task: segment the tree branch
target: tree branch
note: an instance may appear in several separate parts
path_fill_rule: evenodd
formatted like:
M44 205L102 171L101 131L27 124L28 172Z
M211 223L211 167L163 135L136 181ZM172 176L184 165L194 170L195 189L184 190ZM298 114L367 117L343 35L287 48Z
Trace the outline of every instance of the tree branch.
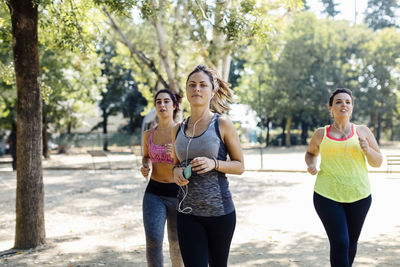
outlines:
M167 88L171 87L169 85L164 79L161 74L156 67L153 61L147 57L144 53L138 50L135 45L130 42L122 31L115 22L110 13L103 7L103 12L105 13L109 20L113 29L117 32L122 39L122 43L124 43L128 48L131 54L133 54L137 56L141 62L145 64L157 77L166 88Z

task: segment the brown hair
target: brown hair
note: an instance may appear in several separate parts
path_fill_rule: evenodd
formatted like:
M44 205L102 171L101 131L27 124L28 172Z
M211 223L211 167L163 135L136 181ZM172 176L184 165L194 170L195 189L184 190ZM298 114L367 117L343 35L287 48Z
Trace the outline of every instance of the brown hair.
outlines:
M204 72L209 78L212 85L212 88L214 92L214 96L210 103L210 109L214 112L219 113L217 114L222 114L226 112L230 109L228 105L234 102L232 90L230 88L230 84L222 79L214 69L208 68L204 65L198 65L187 77L186 85L191 75L198 72Z

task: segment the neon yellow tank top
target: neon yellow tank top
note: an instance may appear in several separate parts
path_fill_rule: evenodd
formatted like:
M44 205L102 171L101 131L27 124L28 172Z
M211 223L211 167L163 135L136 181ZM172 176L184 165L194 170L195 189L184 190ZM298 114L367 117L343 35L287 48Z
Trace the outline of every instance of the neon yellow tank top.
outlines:
M348 203L357 201L370 195L370 185L364 152L362 150L359 144L358 136L355 125L352 123L352 133L346 139L336 139L329 136L330 126L325 126L324 131L324 135L320 147L321 162L320 167L314 187L314 191L319 194L334 201Z

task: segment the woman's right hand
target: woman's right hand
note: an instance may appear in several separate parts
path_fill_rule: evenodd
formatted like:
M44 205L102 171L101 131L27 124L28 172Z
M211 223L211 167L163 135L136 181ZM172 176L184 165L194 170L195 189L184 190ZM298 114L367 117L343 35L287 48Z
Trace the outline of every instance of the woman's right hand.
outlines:
M173 168L173 173L174 181L177 185L182 186L187 185L189 183L188 179L184 178L183 173L183 167L177 167Z
M311 164L309 165L308 166L307 170L311 175L315 175L319 172L318 171L315 165Z
M146 165L143 165L140 170L143 176L146 178L148 177L150 171L150 167Z

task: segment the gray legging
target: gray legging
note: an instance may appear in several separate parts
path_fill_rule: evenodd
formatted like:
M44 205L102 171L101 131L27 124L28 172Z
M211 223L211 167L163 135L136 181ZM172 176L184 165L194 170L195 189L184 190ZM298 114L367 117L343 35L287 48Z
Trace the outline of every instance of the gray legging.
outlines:
M145 192L143 200L143 219L146 237L146 252L147 262L149 267L163 267L163 254L162 249L164 233L165 223L167 220L167 226L169 245L170 256L173 267L178 267L183 266L179 246L177 234L176 219L177 214L176 207L177 199L173 197L166 197Z

